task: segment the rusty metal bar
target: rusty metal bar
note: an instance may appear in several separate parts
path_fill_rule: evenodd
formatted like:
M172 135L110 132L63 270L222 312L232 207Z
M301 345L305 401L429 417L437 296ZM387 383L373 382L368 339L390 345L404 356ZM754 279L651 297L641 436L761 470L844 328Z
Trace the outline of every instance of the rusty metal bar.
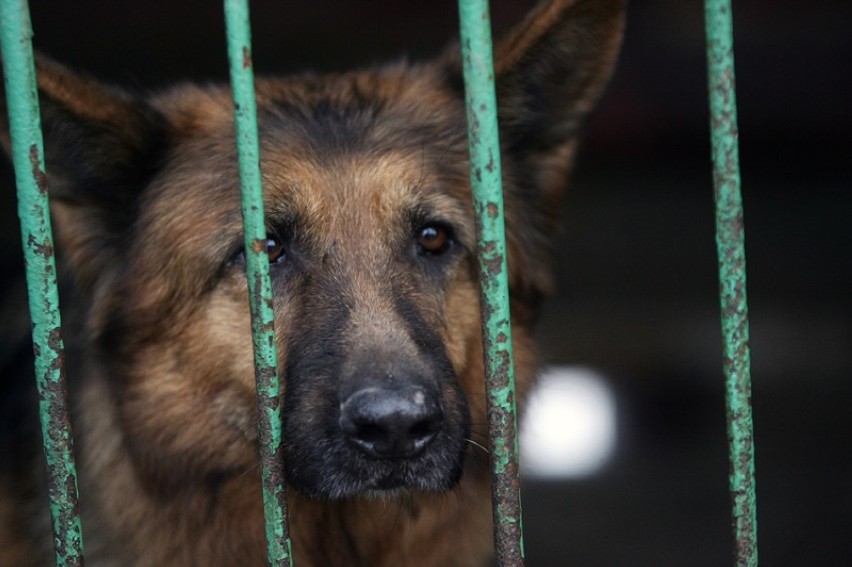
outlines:
M244 0L225 0L226 29L234 103L234 115L241 188L247 274L250 297L258 411L258 428L269 565L292 565L291 544L287 522L287 509L284 481L278 366L274 322L273 300L267 251L267 231L265 221L260 165L248 3Z
M43 444L47 466L48 490L53 528L56 564L63 566L83 566L83 541L78 506L77 476L73 452L73 439L69 414L54 254L37 89L32 46L32 29L27 0L1 0L0 5L0 36L13 162L17 184L18 212L20 219L33 338Z
M461 46L465 86L472 186L474 195L479 253L484 356L491 449L495 553L498 563L505 566L523 566L524 554L518 458L518 445L513 356L509 304L501 168L489 9L488 0L459 0Z
M748 315L746 286L743 210L740 183L734 69L731 0L705 0L705 14L712 151L716 205L717 242L724 351L724 373L726 377L726 394L730 467L730 484L736 565L754 567L758 564L753 431L752 415Z

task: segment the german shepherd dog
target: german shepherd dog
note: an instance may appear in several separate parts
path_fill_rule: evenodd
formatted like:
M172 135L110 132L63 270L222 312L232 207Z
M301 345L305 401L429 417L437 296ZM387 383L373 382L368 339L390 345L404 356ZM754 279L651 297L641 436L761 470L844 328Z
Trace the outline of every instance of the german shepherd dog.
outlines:
M282 377L284 460L295 561L300 565L485 565L493 555L477 263L460 59L456 48L424 64L395 64L342 74L259 79L256 86L277 344ZM71 276L80 331L66 333L73 386L83 526L89 565L264 565L266 561L257 441L255 387L230 88L185 85L146 97L96 83L43 58L37 65L53 217L59 250ZM581 124L607 82L621 41L624 0L550 0L539 5L495 47L516 373L520 401L534 379L535 357L531 336L538 300L549 288L550 240ZM52 552L45 506L17 505L9 481L0 504L0 565L49 564Z

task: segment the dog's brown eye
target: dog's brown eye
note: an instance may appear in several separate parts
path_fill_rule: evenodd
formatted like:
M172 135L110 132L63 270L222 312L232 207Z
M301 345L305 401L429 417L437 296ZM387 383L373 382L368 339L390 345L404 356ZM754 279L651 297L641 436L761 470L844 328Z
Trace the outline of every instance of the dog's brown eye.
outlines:
M451 243L451 239L447 228L438 224L430 224L421 228L417 236L417 242L420 249L423 253L432 255L437 254L441 254L447 251Z
M272 265L283 263L287 258L287 248L284 243L284 240L274 235L269 234L265 240L265 251L268 257L268 261ZM246 266L246 255L244 249L240 249L229 261L229 265L237 266L244 270Z
M285 257L285 251L283 243L277 238L268 236L266 243L267 251L266 249L270 264L275 264L281 262Z

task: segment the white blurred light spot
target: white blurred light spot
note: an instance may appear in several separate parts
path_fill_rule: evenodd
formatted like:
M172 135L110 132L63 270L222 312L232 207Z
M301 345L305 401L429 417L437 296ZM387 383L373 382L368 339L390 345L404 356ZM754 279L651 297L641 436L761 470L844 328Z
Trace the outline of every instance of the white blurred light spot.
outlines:
M528 400L525 415L520 427L521 462L522 472L530 478L552 479L587 476L595 472L605 464L614 451L616 432L616 412L614 396L601 375L588 368L564 366L545 369L540 376L539 382Z

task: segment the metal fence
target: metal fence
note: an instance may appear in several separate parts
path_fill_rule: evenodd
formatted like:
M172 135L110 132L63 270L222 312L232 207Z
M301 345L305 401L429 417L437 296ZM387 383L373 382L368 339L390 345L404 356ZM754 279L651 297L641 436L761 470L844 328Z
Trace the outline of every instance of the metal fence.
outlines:
M28 287L43 438L57 565L83 565L83 539L77 501L77 481L67 400L55 264L28 8L27 0L1 0L0 5L0 37ZM517 420L515 406L499 147L488 0L459 0L471 168L479 246L483 336L491 445L495 551L500 565L522 565L524 556L518 470ZM740 194L734 78L731 0L705 0L709 92L717 220L717 233L730 461L730 481L736 565L757 566L756 519L742 204ZM247 0L225 0L226 24L234 104L258 398L258 425L269 564L293 565L284 488L278 368L274 334L261 181ZM495 276L494 263L501 267Z

